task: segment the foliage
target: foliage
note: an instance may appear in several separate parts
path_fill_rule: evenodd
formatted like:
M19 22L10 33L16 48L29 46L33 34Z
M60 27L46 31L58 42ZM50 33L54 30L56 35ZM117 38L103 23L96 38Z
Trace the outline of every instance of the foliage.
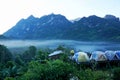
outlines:
M30 46L28 51L30 51L28 52L32 55L30 56L35 56L36 54L36 50L37 50L35 46Z
M63 45L59 45L56 50L65 50L64 46Z
M59 60L56 60L52 62L50 61L49 61L45 64L40 64L39 62L35 62L35 61L30 62L28 71L26 71L28 72L24 74L23 79L26 80L64 80L62 79L66 80L70 80L68 79L72 76L71 75L75 74L73 73L75 69L75 68L70 65L71 64L65 63L64 62Z
M36 50L37 50L35 46L31 46L27 49L29 50L27 50L23 53L22 58L27 62L31 61L33 58L34 60L34 58L36 54Z
M17 80L12 77L7 77L3 80Z
M119 80L120 78L120 68L114 68L113 71L113 80Z
M8 61L12 60L12 54L8 49L6 46L2 45L0 45L0 63L3 63L4 64Z
M110 67L107 68L106 66L103 70L103 68L95 69L91 69L90 65L83 64L79 64L75 63L71 60L69 59L70 53L70 49L63 46L61 46L56 49L55 50L60 50L64 51L64 54L59 57L61 58L54 60L52 60L48 58L48 55L50 52L51 51L55 51L53 50L46 51L48 50L38 50L38 52L36 52L36 48L32 46L28 48L26 55L25 54L17 55L13 58L8 59L10 58L8 57L6 58L7 60L6 64L4 64L0 63L0 80L113 80L111 79L118 80L119 78L120 68L117 67L116 69L114 66L112 71ZM29 58L30 59L27 63L26 60L26 59L22 57L28 57L28 53L30 55ZM4 51L6 48L4 49L2 48L4 47L3 45L0 49ZM9 52L9 50L7 49L6 54L10 53ZM96 65L92 65L93 67L96 66L97 64Z
M108 72L104 71L93 71L90 69L86 69L84 70L80 70L77 75L80 80L111 80L111 76L107 76L110 74Z
M15 60L15 62L19 65L20 65L24 66L24 61L22 60L20 55L16 55Z
M40 50L39 50L35 57L37 60L46 60L48 57L48 52L47 52Z
M20 76L23 72L22 68L16 65L13 61L10 61L5 64L7 65L4 65L4 66L0 72L1 76L0 74L0 78L1 80L7 77L13 77L14 78Z

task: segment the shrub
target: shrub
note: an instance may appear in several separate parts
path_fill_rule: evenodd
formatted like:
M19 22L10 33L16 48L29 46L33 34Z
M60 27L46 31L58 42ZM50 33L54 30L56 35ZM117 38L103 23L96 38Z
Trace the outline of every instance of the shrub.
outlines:
M63 63L65 62L58 60L54 60L56 61L49 61L45 64L40 64L39 62L35 62L35 61L30 62L28 71L23 75L21 79L26 80L69 80L72 75L74 75L74 72L75 68L73 67L68 63Z
M6 46L2 45L0 45L0 63L1 63L5 64L7 61L11 61L12 59L12 54L8 49Z
M114 68L113 71L113 80L119 80L120 78L120 68Z
M82 70L82 69L78 71L77 75L80 80L111 80L111 78L112 77L108 76L109 73L105 71L94 71L90 69L88 69Z
M11 77L7 77L3 80L15 80L15 79Z

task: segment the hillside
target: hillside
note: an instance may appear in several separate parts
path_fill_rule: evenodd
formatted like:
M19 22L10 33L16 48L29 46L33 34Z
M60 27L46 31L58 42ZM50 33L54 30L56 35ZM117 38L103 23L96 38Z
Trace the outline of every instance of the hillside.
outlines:
M30 16L26 19L22 19L14 26L9 30L2 34L8 37L19 39L40 39L44 40L49 39L63 39L78 40L95 41L119 41L120 39L120 23L119 18L116 17L112 15L107 15L103 18L99 17L95 15L94 15L87 17L80 18L79 20L72 21L72 22L68 20L65 16L58 14L48 14L50 15L46 15L40 18L37 18L32 15Z
M0 35L0 39L8 39L8 38L2 35Z
M80 40L84 40L88 41L88 40L92 41L90 40L94 41L92 40L97 41L95 40L100 41L119 41L120 39L120 23L119 19L115 17L113 18L106 18L106 15L105 18L101 18L97 16L93 15L94 16L84 17L79 20L80 21L75 22L73 26L72 26L70 30L68 30L69 35L67 37L68 39L72 39L70 38L77 40L75 39ZM113 15L108 15L111 16Z

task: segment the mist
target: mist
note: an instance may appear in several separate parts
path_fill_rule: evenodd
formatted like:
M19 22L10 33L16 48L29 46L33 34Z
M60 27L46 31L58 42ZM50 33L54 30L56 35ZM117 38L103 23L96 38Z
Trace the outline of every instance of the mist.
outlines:
M75 49L76 51L80 51L78 50L89 52L97 50L103 50L101 51L110 50L120 50L120 43L116 43L104 42L85 42L81 41L67 40L0 40L0 44L4 45L8 48L10 49L15 48L23 48L31 46L36 46L38 48L47 48L54 49L58 47L59 45L63 45L67 47L68 47Z

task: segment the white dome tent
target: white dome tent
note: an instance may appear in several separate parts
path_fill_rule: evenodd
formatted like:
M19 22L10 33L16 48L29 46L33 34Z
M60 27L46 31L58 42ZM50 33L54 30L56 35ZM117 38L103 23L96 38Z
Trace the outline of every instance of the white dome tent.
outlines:
M96 51L92 52L92 53L90 57L90 60L99 61L106 61L107 59L107 57L106 57L104 52L100 51Z
M110 51L105 51L105 55L109 61L118 60L118 58L119 58L117 54L115 54L115 51L112 51L108 50Z
M79 64L79 63L88 62L90 61L88 56L87 53L83 52L78 52L74 54L73 59L74 60Z
M119 61L120 59L120 51L115 51L116 56L117 55Z

